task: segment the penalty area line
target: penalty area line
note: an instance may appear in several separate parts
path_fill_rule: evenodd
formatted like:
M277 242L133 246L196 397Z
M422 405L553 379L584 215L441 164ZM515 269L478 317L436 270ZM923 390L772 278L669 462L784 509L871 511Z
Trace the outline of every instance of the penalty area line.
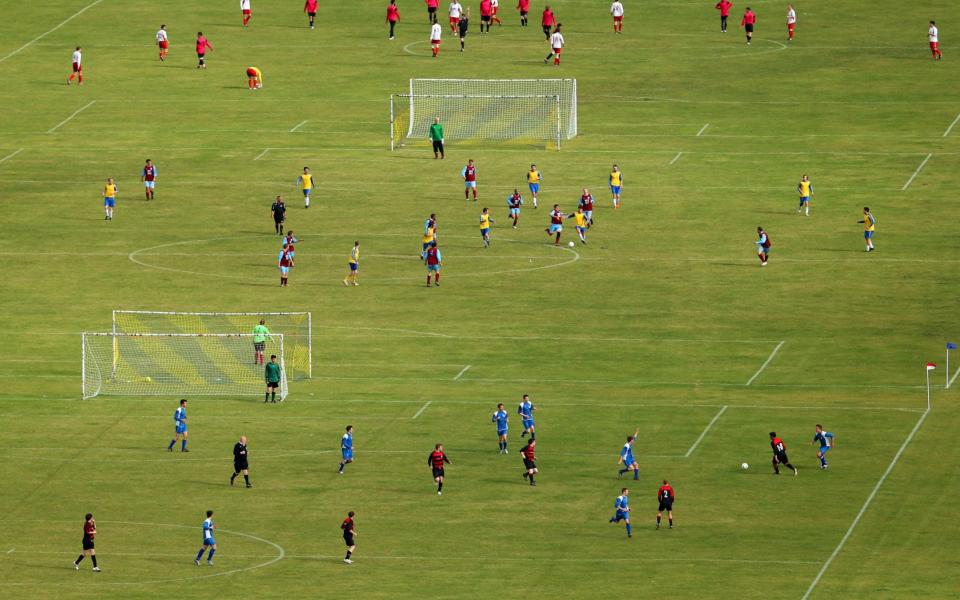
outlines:
M66 19L56 26L44 33L36 37L12 52L0 58L0 62L3 62L19 53L23 50L50 34L56 31L75 18L104 0L96 0L83 8Z
M453 379L454 381L458 380L470 369L472 365L466 365Z
M777 345L768 357L767 359L761 366L746 383L745 386L750 386L754 382L770 363L778 352L785 342L785 340L781 340Z
M307 120L304 120L289 130L290 133L296 132L299 128L308 122Z
M668 163L672 165L678 161L683 153L682 151L677 153L675 157Z
M262 152L253 159L254 161L258 161L259 160L269 152L271 148L265 148Z
M697 439L684 455L684 458L689 458L690 456L696 449L710 430L723 414L727 410L728 406L724 404L710 422L708 424Z
M48 134L53 133L62 126L70 121L79 114L97 102L93 100L87 104L77 110L68 117L47 131Z
M0 163L3 163L10 159L14 157L25 150L27 148L19 148L19 149L6 156L2 158L0 158Z
M410 420L414 420L418 418L432 403L432 401L427 401L414 415Z
M932 153L928 153L918 167L913 173L901 189L901 191L906 191L930 159L932 157Z
M942 137L948 137L955 125L959 122L960 122L960 114L957 115L957 116L948 127L943 134Z
M710 124L708 123L707 123L700 129L696 135L696 137L699 137L706 131Z

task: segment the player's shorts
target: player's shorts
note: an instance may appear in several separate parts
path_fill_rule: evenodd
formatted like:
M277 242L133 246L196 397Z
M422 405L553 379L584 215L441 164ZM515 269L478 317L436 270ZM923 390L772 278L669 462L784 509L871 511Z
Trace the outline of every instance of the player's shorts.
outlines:
M520 16L522 17L526 17L528 15L528 11L521 10L520 12Z
M828 446L824 446L820 447L819 451L821 455L825 455L830 449L832 447Z
M114 207L115 205L115 198L113 197L105 197L104 200L104 206L107 207Z
M795 23L789 23L787 24L788 30L789 32L793 32L795 29Z
M72 70L77 73L82 72L82 65L79 63L74 62L73 64L72 62Z
M432 468L433 477L436 478L445 476L444 475L444 469L442 468Z
M527 470L533 470L537 468L536 465L535 461L534 461L524 458L523 461L524 465Z
M786 453L780 454L774 454L773 460L777 464L785 464L790 462Z
M576 226L575 228L578 233L586 233L587 229L586 227Z
M535 194L539 192L540 183L529 183L528 185L530 192Z
M203 60L205 57L205 52L199 52L197 53L198 59Z
M746 33L752 33L754 30L754 25L752 24L745 24L744 27Z
M345 449L341 451L342 455L342 459L345 461L350 461L353 459L353 455L352 450L347 450Z
M658 509L658 512L672 511L672 501L660 501Z
M465 181L465 187L468 188L476 188L477 186L477 182L475 181Z
M622 15L620 16L614 16L613 19L615 23L620 23L623 21L623 17Z
M490 22L492 17L492 15L481 15L481 21L484 22Z
M551 224L549 228L550 233L553 233L562 232L563 228L564 227L560 224Z
M938 42L931 42L929 43L931 50L936 51L938 50Z
M343 531L343 543L349 546L356 546L356 544L353 540L353 534L348 531Z
M216 542L214 537L211 537L207 538L203 538L202 542L203 546L211 546L216 545Z
M305 197L309 197L311 193L312 189L313 188L306 188L302 190L304 198Z
M159 48L164 49L168 49L169 45L168 41L164 40L159 42L158 43Z
M492 16L496 16L498 13L499 7L497 6L493 6L492 9Z
M766 247L762 246L760 247L760 251L764 253L765 254L770 254L771 250L771 247L767 246Z
M94 550L95 546L93 538L87 537L89 536L84 536L82 543L82 550Z
M249 68L246 70L246 74L250 77L258 77L259 75L256 70L252 69L253 68Z
M810 197L808 196L803 196L805 197L800 197L800 203L804 203L805 204L810 202Z
M175 433L178 434L182 434L187 432L187 425L185 424L179 424L175 425Z
M552 48L553 53L559 56L561 54L562 48Z
M238 473L244 470L249 470L248 462L244 461L240 462L234 461L234 473Z
M489 233L490 229L488 228L479 229L482 236L486 237Z
M315 17L317 13L315 11L313 12L309 12L307 13L309 17Z
M619 523L622 520L629 520L629 513L627 512L618 510L615 515L614 520L615 523Z
M155 181L144 181L144 184L145 188L150 189L154 189L155 187Z
M621 186L615 186L611 185L610 188L612 193L616 195L619 195L621 191Z
M530 419L532 420L522 420L522 425L525 430L533 429L534 425L534 420Z
M432 7L428 6L428 14L432 14L437 12L437 7Z
M497 432L498 437L501 436L506 436L508 432L508 430L506 429L498 429Z
M440 264L429 264L428 263L427 268L429 272L439 272L440 268Z
M282 275L286 276L289 272L290 267L286 266L280 266L279 268Z
M358 263L351 262L350 261L349 266L351 272L356 272L358 269Z
M245 15L251 15L252 13L253 12L249 9L242 9L242 14Z
M510 216L519 216L520 212L520 208L510 208L509 211Z
M873 236L874 231L864 231L864 238L867 239L871 239Z
M449 23L452 25L458 25L460 20L459 17L449 17Z
M279 382L267 382L267 385L266 383L268 389L275 389L279 388L280 384Z

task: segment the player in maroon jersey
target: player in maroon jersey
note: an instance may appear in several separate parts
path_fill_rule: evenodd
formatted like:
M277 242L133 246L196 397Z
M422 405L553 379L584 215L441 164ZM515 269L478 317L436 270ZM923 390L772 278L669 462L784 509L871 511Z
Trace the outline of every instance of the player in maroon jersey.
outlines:
M79 571L79 563L83 560L85 556L90 556L93 564L93 572L100 572L101 570L98 566L96 555L94 540L97 532L95 522L91 513L86 513L83 529L82 552L74 562L75 569Z
M446 454L444 453L442 444L436 443L434 451L429 454L427 463L432 469L433 478L438 485L437 490L438 495L442 495L442 489L444 481L444 463L448 464L452 464Z
M534 475L538 473L538 469L535 460L535 450L536 440L532 438L527 441L527 445L520 451L524 464L524 468L523 477L529 480L529 484L532 486L536 486Z
M278 265L280 272L280 285L285 288L288 284L289 270L295 265L294 260L293 253L288 244L285 243L278 257Z
M427 277L426 284L429 288L431 281L431 276L435 274L435 286L439 287L442 264L442 255L435 241L424 251L424 261L427 268Z
M340 526L345 543L347 547L347 551L343 562L347 564L352 564L351 556L355 549L356 544L354 538L356 534L353 518L355 515L355 511L349 511L347 516Z
M142 170L141 176L141 180L144 185L145 189L146 200L151 200L155 198L155 182L157 175L157 170L150 159L146 159L145 165Z
M560 209L559 205L555 204L550 214L550 226L544 230L549 235L555 234L555 245L559 245L563 227L563 222L565 215Z
M668 516L669 528L673 529L672 505L675 498L675 493L672 487L669 485L668 480L664 479L663 484L658 491L658 495L659 505L656 520L656 528L659 529L663 512L667 512Z
M587 220L589 226L592 226L594 222L592 217L594 200L592 195L587 188L583 188L582 194L580 199L578 205L582 210Z
M467 165L462 169L461 173L465 186L465 199L469 200L471 188L473 193L473 200L477 201L477 170L475 165L473 159L469 159Z
M770 432L769 437L770 435L771 440L770 444L773 451L772 466L773 464L774 474L780 475L779 466L781 463L792 470L795 476L798 475L798 470L789 461L786 451L785 445L781 439L777 436L776 432Z

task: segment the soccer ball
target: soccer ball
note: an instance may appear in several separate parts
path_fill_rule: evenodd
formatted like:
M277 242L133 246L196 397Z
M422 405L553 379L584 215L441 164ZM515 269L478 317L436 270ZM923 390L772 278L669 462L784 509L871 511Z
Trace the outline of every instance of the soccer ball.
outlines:
M568 244L568 246L572 248L573 247L575 246L575 243L572 241L571 240Z
M741 470L747 470L749 467L748 463L745 462L740 465Z

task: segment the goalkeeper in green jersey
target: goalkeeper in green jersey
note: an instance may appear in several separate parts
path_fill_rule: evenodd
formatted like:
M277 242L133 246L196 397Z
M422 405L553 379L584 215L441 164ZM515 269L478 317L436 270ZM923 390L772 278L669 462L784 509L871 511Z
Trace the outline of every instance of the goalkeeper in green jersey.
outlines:
M281 375L281 367L277 362L277 355L271 355L270 362L265 365L265 378L266 382L265 403L270 399L271 403L276 403L276 390L280 387ZM284 399L281 396L281 401Z
M265 357L265 345L267 337L270 333L269 329L265 326L265 322L262 318L253 329L253 336L255 355L255 364L264 365Z

